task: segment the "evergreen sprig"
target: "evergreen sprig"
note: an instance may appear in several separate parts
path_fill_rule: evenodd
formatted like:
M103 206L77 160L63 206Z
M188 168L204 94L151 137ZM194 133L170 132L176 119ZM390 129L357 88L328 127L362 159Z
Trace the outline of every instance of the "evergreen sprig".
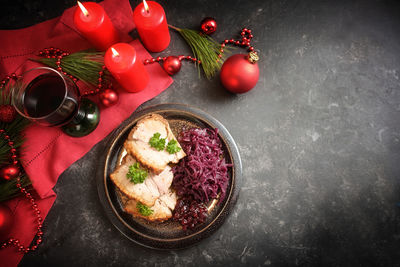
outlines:
M23 131L29 123L29 121L23 117L17 114L15 120L10 123L0 122L0 128L5 130L10 137L14 144L14 148L17 149L19 156L24 152L20 150L24 141ZM0 181L0 202L13 198L21 194L19 189L16 187L17 179L6 181ZM10 148L7 141L0 135L0 166L6 165L10 164ZM0 105L9 104L11 103L11 93L13 86L17 86L9 82L0 93ZM23 169L21 169L20 182L23 187L29 186L32 183L30 181ZM27 190L32 189L28 187Z
M188 44L193 52L194 57L201 61L201 66L208 80L215 76L218 71L221 67L224 60L224 54L221 59L218 56L221 45L214 40L214 39L207 35L202 34L198 31L190 29L183 29L175 27L176 26L169 25L169 27L179 32Z
M63 71L75 77L85 83L92 86L96 87L98 84L99 72L103 70L102 67L104 64L104 52L100 52L88 50L77 52L64 57L61 60L61 67ZM57 67L56 62L57 58L30 58L32 60L56 69ZM107 69L104 70L104 75L102 78L105 84L109 84L111 79L111 75Z

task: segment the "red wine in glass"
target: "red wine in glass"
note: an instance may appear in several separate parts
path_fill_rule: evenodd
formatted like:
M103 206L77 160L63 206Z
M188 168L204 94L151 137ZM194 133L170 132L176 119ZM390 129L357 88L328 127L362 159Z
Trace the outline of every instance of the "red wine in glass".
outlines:
M78 88L74 82L68 77L53 69L46 67L41 67L30 70L23 74L21 78L17 80L12 92L12 103L18 112L23 116L44 126L61 126L63 131L69 135L77 137L87 135L96 128L99 121L99 111L96 105L88 99L81 99Z
M75 92L69 93L66 91L66 87L63 80L59 75L51 73L46 74L42 74L32 80L28 85L23 96L23 104L26 114L33 118L40 119L50 126L56 126L63 125L71 121L78 109L79 96Z

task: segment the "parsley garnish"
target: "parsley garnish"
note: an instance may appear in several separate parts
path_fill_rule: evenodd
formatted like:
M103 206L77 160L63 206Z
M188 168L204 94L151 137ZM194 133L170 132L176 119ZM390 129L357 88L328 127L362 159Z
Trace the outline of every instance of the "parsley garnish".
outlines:
M174 139L170 141L169 141L167 145L166 150L171 154L173 154L178 152L182 149L178 146L178 142Z
M128 179L135 184L142 183L143 183L146 178L148 174L147 170L140 168L140 166L138 162L137 162L132 165L129 166L129 170L127 174L126 175Z
M153 214L153 210L149 208L149 207L145 205L140 202L137 202L136 208L138 209L139 213L143 215L144 216L148 216L152 214Z
M166 140L165 138L160 138L161 134L157 132L158 133L154 133L153 137L151 137L149 142L150 146L158 150L159 151L163 150L165 148L165 144Z

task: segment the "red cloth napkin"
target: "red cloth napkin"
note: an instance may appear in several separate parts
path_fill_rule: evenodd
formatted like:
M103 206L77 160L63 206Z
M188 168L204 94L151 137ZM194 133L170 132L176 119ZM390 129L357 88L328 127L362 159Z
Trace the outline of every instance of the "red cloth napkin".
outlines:
M56 183L59 176L65 169L88 152L95 144L101 140L124 120L141 104L157 95L168 87L172 83L172 79L166 74L158 64L152 64L146 66L151 78L148 87L139 93L131 94L119 91L119 102L110 108L101 108L101 117L100 124L94 132L84 138L73 138L64 134L57 128L42 127L37 125L30 126L26 132L26 140L24 146L23 165L37 193L37 202L45 218L56 197L52 189ZM39 65L26 59L34 56L42 49L48 47L56 47L69 52L74 52L91 47L74 27L72 17L75 7L65 10L63 16L24 29L0 31L0 78L12 73L19 74L26 70ZM36 225L32 210L28 202L23 198L17 198L5 203L14 211L15 224L10 234L13 238L18 238L24 246L29 246L35 234ZM121 35L121 41L128 42L132 40L128 33L134 29L134 24L132 18L132 10L128 0L105 0L101 4ZM16 266L23 256L12 247L0 251L0 262L8 266ZM131 42L137 51L140 59L151 58L150 54L145 50L138 40Z

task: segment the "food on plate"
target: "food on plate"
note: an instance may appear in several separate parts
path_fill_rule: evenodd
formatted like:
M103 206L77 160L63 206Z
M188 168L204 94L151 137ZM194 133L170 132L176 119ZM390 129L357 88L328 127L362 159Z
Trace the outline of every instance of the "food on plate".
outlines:
M178 142L174 141L176 139L169 125L168 121L164 119L161 115L155 114L151 114L138 121L136 125L130 133L124 145L125 149L143 165L157 173L161 173L169 163L176 163L186 155L184 151L181 148ZM164 148L166 144L176 148L176 153L171 153Z
M145 205L140 202L137 202L136 204L136 208L138 211L138 213L144 216L149 216L154 213L154 210L153 210L149 207Z
M110 178L119 190L121 195L124 211L131 214L135 217L143 218L148 221L164 221L171 218L182 225L183 230L193 229L198 225L205 222L209 211L206 207L213 201L211 206L224 199L229 181L229 175L228 168L233 165L227 163L224 157L224 150L218 135L218 129L200 128L178 129L172 128L176 131L181 130L178 140L173 133L168 121L158 114L151 114L139 120L129 134L127 139L124 143L125 155L121 162L111 174Z
M228 168L233 165L227 164L225 160L221 142L218 136L218 130L205 128L203 129L197 128L193 128L181 133L178 140L187 156L172 168L174 174L173 185L177 192L177 196L191 195L196 200L200 202L206 203L212 199L217 198L220 192L220 201L224 199L229 179L228 174Z
M172 217L172 212L175 207L177 199L175 192L169 191L158 198L152 206L148 206L144 204L133 199L129 199L125 204L125 211L137 217L140 217L150 221L163 221L167 220Z
M176 204L176 194L170 188L173 178L172 168L167 164L171 162L176 162L185 155L172 132L168 123L163 117L157 114L152 114L138 121L136 125L129 134L129 136L124 145L127 153L122 160L121 164L110 174L110 178L121 192L125 195L126 199L124 206L125 211L132 214L137 217L141 217L151 221L163 221L172 217L172 212Z
M172 172L170 167L168 166L159 174L155 174L154 172L146 170L147 174L145 179L140 183L135 183L130 177L130 170L136 166L138 166L138 163L131 155L127 154L122 161L122 164L117 167L114 172L109 175L111 179L120 191L121 191L128 197L135 200L140 202L147 206L153 206L158 198L167 192L172 182L173 176ZM139 169L141 168L139 163ZM141 169L142 171L145 169Z
M184 230L193 229L198 225L205 221L207 214L206 204L211 200L219 197L219 201L223 200L225 196L229 180L228 173L228 168L233 165L227 164L225 160L221 142L218 136L218 129L198 128L193 128L181 132L178 139L183 149L187 156L176 165L173 168L174 177L172 186L176 191L179 199L174 212L174 220L179 222Z
M205 204L195 200L191 197L186 196L179 199L176 205L174 212L173 219L181 224L183 230L192 229L199 224L203 223L206 219L207 215L207 208Z

